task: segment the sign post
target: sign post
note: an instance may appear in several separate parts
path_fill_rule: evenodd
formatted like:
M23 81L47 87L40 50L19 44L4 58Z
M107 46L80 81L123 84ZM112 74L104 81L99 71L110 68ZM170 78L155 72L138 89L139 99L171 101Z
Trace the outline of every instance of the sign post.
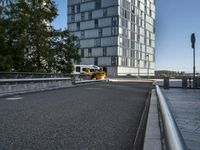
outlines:
M193 48L193 88L196 88L196 84L195 81L196 83L195 76L195 41L196 41L195 37L195 33L192 33L191 36L191 45L192 43L191 47Z

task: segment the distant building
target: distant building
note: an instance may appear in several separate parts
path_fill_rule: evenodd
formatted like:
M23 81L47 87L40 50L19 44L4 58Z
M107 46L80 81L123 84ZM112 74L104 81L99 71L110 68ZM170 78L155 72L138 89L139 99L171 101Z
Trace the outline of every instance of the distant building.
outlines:
M70 31L74 34L79 37L78 43L81 47L80 52L82 59L81 64L92 64L104 67L106 68L108 75L116 76L119 75L137 75L141 76L151 74L149 75L154 75L155 59L155 4L154 0L86 0L68 0L68 27Z

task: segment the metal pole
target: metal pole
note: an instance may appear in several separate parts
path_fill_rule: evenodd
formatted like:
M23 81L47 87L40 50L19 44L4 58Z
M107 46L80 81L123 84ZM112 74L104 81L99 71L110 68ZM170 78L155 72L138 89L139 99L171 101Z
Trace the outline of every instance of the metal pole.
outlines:
M195 83L195 46L193 49L193 88L196 88Z
M138 78L140 75L140 64L138 59Z
M195 37L195 33L192 33L191 36L191 45L192 43L191 47L193 48L193 88L196 88L195 79L195 44L196 38Z
M149 55L147 53L148 61L148 65L147 68L148 66L147 70L148 80L149 78Z

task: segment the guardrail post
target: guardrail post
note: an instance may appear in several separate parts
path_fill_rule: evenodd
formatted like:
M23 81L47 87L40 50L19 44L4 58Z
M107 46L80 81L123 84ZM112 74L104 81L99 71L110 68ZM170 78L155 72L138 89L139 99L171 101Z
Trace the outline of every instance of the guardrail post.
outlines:
M195 86L192 88L196 89L197 88L197 84L198 80L197 77L195 77L193 82L195 83L193 85Z
M76 78L75 75L72 75L71 79L72 81L72 85L76 84L75 83Z
M183 78L182 79L182 88L186 89L188 85L187 84L187 78L185 77Z
M169 77L164 77L164 89L169 89Z

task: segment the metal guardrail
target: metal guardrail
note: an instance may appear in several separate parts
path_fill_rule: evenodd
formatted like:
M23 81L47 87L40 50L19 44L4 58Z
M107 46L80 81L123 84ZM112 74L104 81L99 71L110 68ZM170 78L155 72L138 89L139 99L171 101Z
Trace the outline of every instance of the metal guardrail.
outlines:
M0 79L22 79L37 78L58 78L69 77L73 76L71 74L67 74L55 73L44 73L28 72L0 72Z
M50 81L58 81L71 80L71 78L31 78L27 79L0 79L0 85L3 84L14 84L12 83L17 84L27 83L34 82L38 82L47 81L45 82Z
M156 85L156 88L159 101L161 112L164 129L164 133L166 144L168 150L187 150L187 147L181 134L179 129L178 128L174 118L170 110L165 98L158 85Z
M48 79L53 78L72 78L72 80L90 80L92 75L88 74L89 75L85 74L70 74L54 73L45 73L29 72L0 72L0 79L13 79L11 80L16 79L33 79L44 78L42 79L50 78Z

